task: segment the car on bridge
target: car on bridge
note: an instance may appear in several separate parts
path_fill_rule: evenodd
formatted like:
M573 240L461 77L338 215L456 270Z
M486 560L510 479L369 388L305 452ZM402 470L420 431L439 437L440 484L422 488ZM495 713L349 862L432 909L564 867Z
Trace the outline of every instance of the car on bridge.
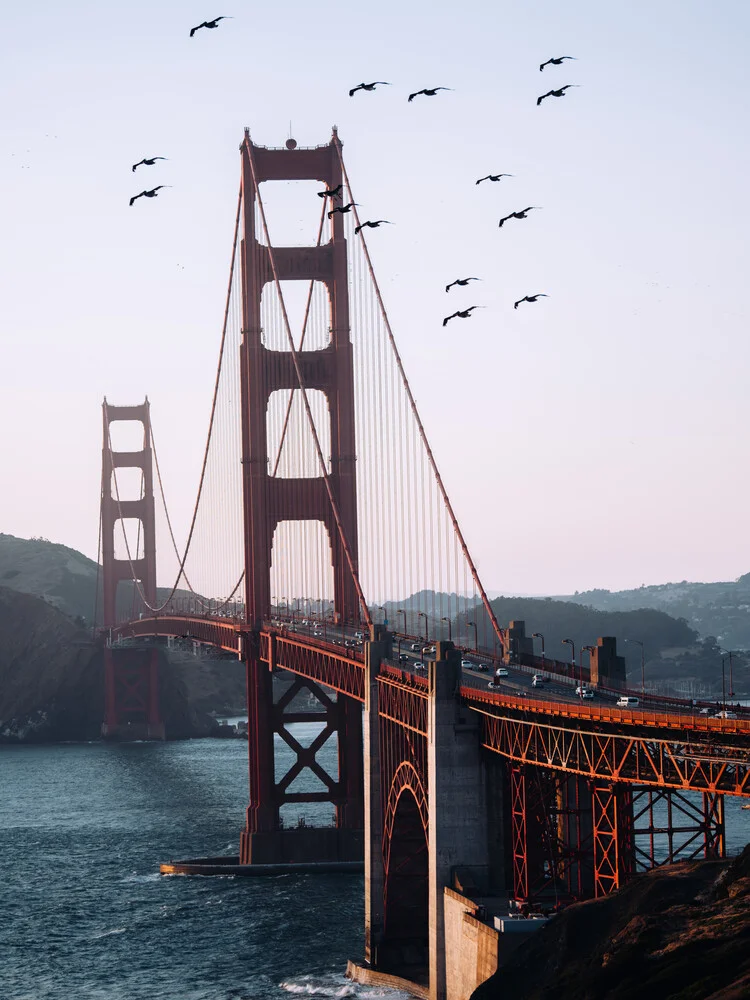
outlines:
M629 696L620 696L617 700L616 707L621 708L628 708L637 707L639 704L639 700L637 697Z
M412 643L410 647L410 649L414 652L421 652L423 646L419 643Z
M414 668L416 672L425 672L426 668L425 664L421 661L415 661Z
M592 689L585 686L580 686L580 685L576 687L575 691L575 695L583 699L594 699L594 692Z
M546 683L546 679L543 675L539 674L534 674L532 680L532 687L542 687Z
M402 653L400 654L399 654L398 658L400 662L409 662L410 658L407 653Z
M735 712L726 710L722 710L715 714L712 718L721 719L726 719L730 720L739 718Z
M509 677L510 673L507 668L500 667L495 670L494 677L497 678L502 678Z

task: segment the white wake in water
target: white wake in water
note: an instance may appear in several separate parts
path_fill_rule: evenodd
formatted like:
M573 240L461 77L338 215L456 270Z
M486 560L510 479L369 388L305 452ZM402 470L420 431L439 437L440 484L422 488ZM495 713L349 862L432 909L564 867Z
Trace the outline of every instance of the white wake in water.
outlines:
M320 976L305 975L284 981L279 984L280 988L290 993L331 998L357 998L357 1000L377 1000L381 998L385 1000L407 1000L407 994L400 991L388 989L383 987L370 987L351 982L340 975Z

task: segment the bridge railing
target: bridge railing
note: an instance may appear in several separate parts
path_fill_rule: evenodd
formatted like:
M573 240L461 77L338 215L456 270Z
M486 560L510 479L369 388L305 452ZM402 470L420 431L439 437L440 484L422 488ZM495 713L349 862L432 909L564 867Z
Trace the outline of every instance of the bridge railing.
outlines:
M736 733L750 736L750 718L725 719L702 715L698 712L682 713L637 708L619 709L613 704L599 705L577 701L573 702L555 701L537 698L515 697L493 691L462 686L460 695L468 703L480 703L519 710L528 713L533 702L533 711L556 716L589 719L593 721L614 723L620 725L640 725L657 728L671 728L688 729L709 733Z

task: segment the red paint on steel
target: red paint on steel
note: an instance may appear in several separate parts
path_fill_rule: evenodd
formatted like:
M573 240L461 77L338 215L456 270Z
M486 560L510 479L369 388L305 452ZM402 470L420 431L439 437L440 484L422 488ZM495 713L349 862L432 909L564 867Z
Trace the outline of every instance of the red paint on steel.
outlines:
M342 182L335 136L328 145L311 149L267 149L252 145L248 133L241 148L244 236L241 247L243 330L241 352L242 448L245 523L246 623L258 630L270 612L270 574L272 539L279 521L316 520L326 525L331 544L334 581L334 607L340 621L359 621L360 611L366 619L369 614L356 578L357 552L357 523L353 357L349 326L346 243L340 214L333 217L331 242L324 246L274 248L258 241L256 207L262 220L261 230L267 232L259 185L266 180L312 179L334 187ZM269 475L266 422L267 403L273 390L300 389L306 405L306 389L317 389L327 396L330 419L330 473L307 479L279 478ZM326 283L331 311L331 343L319 351L298 351L292 338L289 352L269 351L262 342L261 301L263 287L270 282L316 278Z

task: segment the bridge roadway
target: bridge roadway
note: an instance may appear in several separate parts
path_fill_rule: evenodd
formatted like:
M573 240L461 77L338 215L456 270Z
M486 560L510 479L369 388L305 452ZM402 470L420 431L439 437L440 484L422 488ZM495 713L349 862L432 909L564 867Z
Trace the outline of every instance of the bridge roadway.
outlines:
M550 674L550 683L540 690L529 687L534 666L510 665L508 678L499 679L495 690L488 687L489 674L470 667L463 670L461 692L464 703L481 716L484 746L512 760L594 777L676 788L750 796L750 713L744 712L736 719L713 718L688 702L653 698L644 707L620 709L614 704L619 692L604 691L588 702L576 697L574 680ZM261 659L270 665L305 676L364 702L364 654L360 648L340 644L355 641L355 629L327 629L325 637L313 636L301 624L292 629L267 622L259 634ZM112 629L112 639L163 636L184 637L240 654L250 634L245 624L235 619L192 615L162 615L129 622ZM386 661L381 669L384 681L403 694L405 710L417 699L427 698L427 677L414 669L416 650L409 650L409 662ZM413 643L402 638L402 648Z

